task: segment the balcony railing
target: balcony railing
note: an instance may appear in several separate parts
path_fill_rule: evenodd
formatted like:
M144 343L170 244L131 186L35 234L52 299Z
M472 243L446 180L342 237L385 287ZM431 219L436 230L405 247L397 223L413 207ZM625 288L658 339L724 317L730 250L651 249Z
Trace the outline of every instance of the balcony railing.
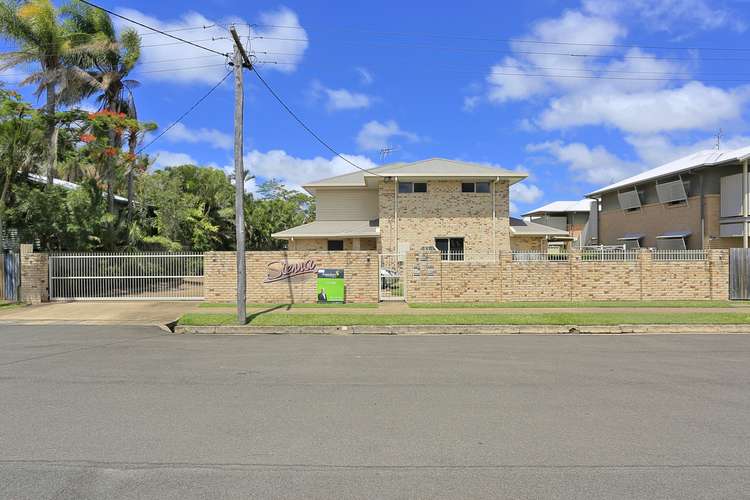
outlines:
M564 252L549 253L541 252L517 251L512 251L512 262L545 262L549 261L556 262L568 262L568 254Z
M707 252L704 250L652 250L652 259L655 261L702 261L706 260Z

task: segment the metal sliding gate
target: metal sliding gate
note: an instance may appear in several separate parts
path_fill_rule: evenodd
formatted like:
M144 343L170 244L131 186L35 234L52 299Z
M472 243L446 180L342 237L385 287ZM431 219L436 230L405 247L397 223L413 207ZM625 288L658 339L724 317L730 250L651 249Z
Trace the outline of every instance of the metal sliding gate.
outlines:
M66 253L64 254L51 254L49 258L49 284L50 300L62 301L83 300L100 301L104 300L147 301L200 300L204 297L203 284L204 259L202 253L124 253L112 254Z
M381 254L379 257L380 262L379 271L379 279L380 283L379 290L379 297L381 301L402 301L406 300L406 283L404 271L404 259L395 254Z

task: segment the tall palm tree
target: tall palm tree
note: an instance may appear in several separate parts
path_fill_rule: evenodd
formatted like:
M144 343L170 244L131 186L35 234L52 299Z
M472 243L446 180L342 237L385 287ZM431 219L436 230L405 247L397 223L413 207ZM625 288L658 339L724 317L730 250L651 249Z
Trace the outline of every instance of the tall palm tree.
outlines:
M88 34L86 45L89 59L88 70L80 72L79 76L86 86L86 94L95 95L102 108L115 113L123 113L137 120L137 111L132 90L140 84L136 80L128 78L138 62L141 51L141 39L137 31L130 29L123 30L118 37L111 19L107 13L73 0L64 10L69 17L69 22L74 31ZM109 162L107 169L109 210L114 212L114 184L116 176L116 165L114 160ZM127 170L129 203L128 215L131 216L132 196L133 190L132 186L134 173L132 163ZM123 144L123 134L112 131L110 137L110 144L119 150ZM128 144L130 153L134 155L139 140L137 132L130 131Z
M46 173L48 186L52 185L56 169L58 137L55 115L60 104L77 102L80 98L80 87L79 70L73 62L86 50L79 33L72 32L64 21L64 13L53 6L50 0L0 0L0 35L16 44L16 50L0 54L0 71L17 66L38 65L21 84L36 84L35 96L39 97L44 93L46 98L45 111L45 139L47 144Z

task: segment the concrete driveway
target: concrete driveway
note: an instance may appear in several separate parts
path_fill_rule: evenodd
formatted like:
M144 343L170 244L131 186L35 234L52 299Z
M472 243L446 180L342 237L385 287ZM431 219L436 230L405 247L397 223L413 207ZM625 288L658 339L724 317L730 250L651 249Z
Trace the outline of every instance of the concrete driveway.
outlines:
M0 310L0 323L28 324L39 325L48 324L117 325L137 325L160 326L174 321L184 314L198 309L199 302L178 301L174 302L159 302L136 301L132 302L57 302L17 308L12 308L6 311Z

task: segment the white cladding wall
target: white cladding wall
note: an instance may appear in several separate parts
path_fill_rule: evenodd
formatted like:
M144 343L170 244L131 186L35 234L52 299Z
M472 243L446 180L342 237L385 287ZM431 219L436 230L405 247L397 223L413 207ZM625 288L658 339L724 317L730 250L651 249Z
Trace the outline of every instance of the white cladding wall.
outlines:
M378 194L377 189L317 189L316 194L316 220L322 221L351 220L370 220L377 219L379 215Z

